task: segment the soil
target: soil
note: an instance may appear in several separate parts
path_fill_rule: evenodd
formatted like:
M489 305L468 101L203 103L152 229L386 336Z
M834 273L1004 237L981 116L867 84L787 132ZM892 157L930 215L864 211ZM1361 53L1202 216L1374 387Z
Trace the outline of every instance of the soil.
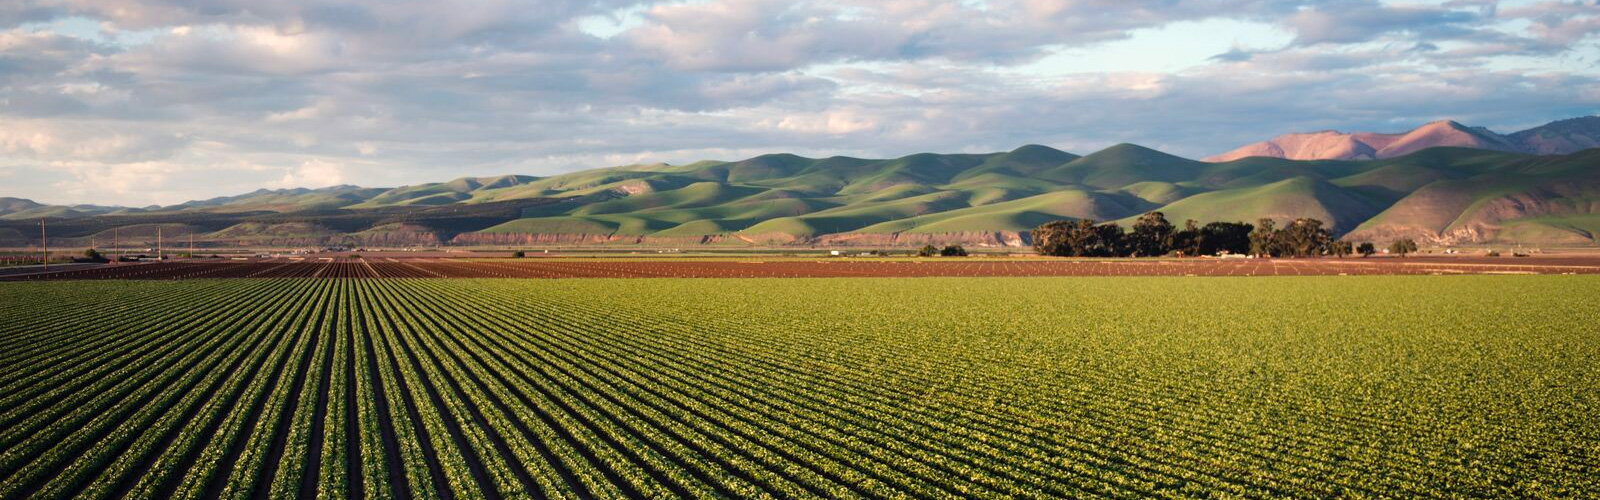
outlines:
M803 260L649 260L627 261L549 259L506 261L476 261L439 258L381 258L332 261L187 261L109 266L46 273L0 277L0 280L132 279L159 280L219 278L548 278L749 278L1035 276L1282 276L1305 275L1443 275L1466 274L1600 274L1600 257L1591 256L1553 257L1458 257L1275 259L1031 259Z

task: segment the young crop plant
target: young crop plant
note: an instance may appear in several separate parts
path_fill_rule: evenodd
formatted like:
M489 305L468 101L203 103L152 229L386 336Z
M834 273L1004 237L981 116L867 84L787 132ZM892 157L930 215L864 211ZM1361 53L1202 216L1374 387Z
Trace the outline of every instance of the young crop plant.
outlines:
M1600 359L1600 332L1590 298L1600 293L1600 282L1589 276L1016 277L505 280L493 276L533 272L516 262L429 267L482 274L482 279L439 279L411 268L405 276L373 278L391 270L341 262L316 278L0 283L0 496L7 498L828 498L1591 497L1600 489L1592 442L1600 427L1592 414L1592 359ZM627 261L539 262L550 275L649 276L662 269ZM1055 269L1042 264L967 259L894 262L906 271L950 263L986 273ZM1062 261L1059 265L1141 271L1144 265Z

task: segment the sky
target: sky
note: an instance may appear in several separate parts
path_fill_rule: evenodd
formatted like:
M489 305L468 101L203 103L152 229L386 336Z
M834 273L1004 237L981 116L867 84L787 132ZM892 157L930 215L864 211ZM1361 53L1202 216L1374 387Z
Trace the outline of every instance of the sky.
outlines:
M710 159L735 160L770 152L886 158L921 152L993 152L1038 143L1081 154L1126 141L1189 157L1202 157L1287 132L1326 130L1400 131L1444 118L1507 132L1600 111L1600 9L1597 0L1442 1L1296 0L716 0L641 2L626 0L8 0L0 3L0 194L56 204L169 204L264 189L344 184L386 187L498 174L549 175L603 166Z

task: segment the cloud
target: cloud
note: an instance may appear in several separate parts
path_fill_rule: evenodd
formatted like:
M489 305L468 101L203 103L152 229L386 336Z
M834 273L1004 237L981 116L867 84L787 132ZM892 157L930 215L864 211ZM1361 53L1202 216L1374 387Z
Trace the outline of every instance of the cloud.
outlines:
M95 162L107 164L124 164L168 158L188 144L189 138L176 134L136 130L115 122L93 121L33 120L0 119L0 153L11 158L26 158L51 162Z
M342 184L345 179L344 166L337 163L316 159L312 159L304 162L285 173L275 186L282 188L306 187L313 188L327 187Z
M934 58L968 62L1006 64L1030 61L1060 46L1080 46L1127 38L1131 30L1159 27L1172 22L1233 16L1252 18L1285 10L1281 2L1260 1L1230 2L1206 0L1188 2L1136 1L999 0L979 3L932 0L856 0L820 1L747 0L658 5L640 13L641 22L618 35L627 43L677 69L719 71L780 71L813 64L873 61L902 61Z
M990 0L978 3L923 0L711 0L684 2L617 0L209 0L21 0L0 5L0 166L8 176L0 195L141 204L236 194L264 186L352 184L387 186L502 173L545 174L621 163L728 159L780 150L815 155L893 156L918 151L990 152L1038 142L1083 152L1126 140L1198 157L1286 131L1325 128L1396 129L1443 117L1493 127L1591 113L1600 108L1593 57L1600 9L1588 2L1381 2L1374 0ZM1158 71L1119 71L1071 61L1061 74L1030 69L1030 62L1094 51L1110 42L1147 37L1174 23L1215 19L1278 27L1289 34L1268 44L1220 33L1206 46L1235 48ZM597 17L623 20L598 37L583 27ZM1139 46L1161 51L1186 41L1156 38Z
M1300 11L1284 20L1284 25L1296 33L1295 45L1340 44L1366 42L1387 34L1401 32L1428 37L1457 36L1472 32L1470 27L1488 18L1481 9L1462 10L1458 8L1426 6L1391 6L1375 0L1352 0Z
M1208 60L1224 62L1241 62L1248 61L1254 57L1254 52L1237 47L1235 47L1226 52L1215 55Z
M1564 2L1542 2L1519 7L1504 9L1498 12L1502 18L1526 20L1530 22L1530 32L1533 38L1548 46L1564 48L1600 34L1600 3L1594 0Z

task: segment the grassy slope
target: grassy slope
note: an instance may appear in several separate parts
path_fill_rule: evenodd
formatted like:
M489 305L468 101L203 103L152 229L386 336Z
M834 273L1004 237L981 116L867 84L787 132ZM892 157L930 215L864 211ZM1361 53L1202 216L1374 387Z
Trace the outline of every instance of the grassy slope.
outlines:
M1391 228L1407 228L1437 233L1460 231L1476 225L1503 226L1507 233L1496 238L1503 241L1570 243L1593 237L1579 225L1561 223L1560 219L1600 213L1600 180L1593 169L1600 164L1600 149L1560 157L1519 157L1502 153L1442 149L1426 151L1401 159L1413 164L1426 162L1431 168L1451 173L1451 177L1423 185L1400 199L1386 210L1363 223L1356 231L1363 234L1378 234Z
M1213 191L1188 197L1161 208L1169 220L1178 221L1193 219L1203 222L1212 221L1243 221L1252 222L1260 218L1271 218L1283 221L1299 217L1311 217L1320 219L1338 229L1349 230L1379 210L1353 194L1326 182L1308 177L1296 177L1260 186ZM1119 222L1127 224L1133 222L1130 217Z
M1504 224L1503 228L1497 239L1503 242L1525 242L1530 243L1549 242L1559 244L1586 245L1600 243L1600 214L1587 214L1583 215L1549 216L1521 219Z
M472 199L480 193L522 186L534 182L537 178L529 176L507 175L498 177L459 178L448 182L401 187L389 190L364 202L346 207L353 209L416 205L443 205Z
M812 159L791 155L767 155L736 162L705 162L682 166L623 167L558 176L475 195L483 200L525 195L535 188L538 195L568 197L577 203L545 207L527 215L547 218L501 224L490 231L544 231L591 234L596 231L680 237L733 232L803 238L846 232L885 233L1025 231L1044 222L1066 218L1122 219L1125 223L1142 211L1163 210L1171 220L1234 220L1320 218L1344 232L1412 210L1421 212L1430 227L1447 228L1495 197L1519 192L1573 171L1570 165L1554 165L1511 154L1448 148L1428 150L1404 157L1371 162L1300 161L1252 157L1225 163L1196 162L1126 143L1084 157L1036 146L990 155L913 155L886 161L839 157Z
M877 233L907 232L912 233L944 233L1002 231L1027 231L1047 222L1064 219L1087 218L1101 220L1129 215L1131 211L1097 194L1079 190L1062 190L1021 199L946 211L914 217L904 218L864 227L860 232Z
M9 214L0 215L0 220L26 220L44 218L76 218L85 217L89 215L66 206L42 206L20 210Z
M792 239L847 232L967 232L1024 231L1046 221L1068 218L1125 219L1149 210L1162 210L1175 222L1190 218L1202 221L1308 217L1324 219L1340 230L1409 227L1433 233L1464 227L1528 206L1527 213L1507 219L1580 215L1600 212L1600 186L1592 172L1600 153L1590 152L1562 157L1538 157L1454 148L1435 148L1399 158L1360 162L1248 158L1222 163L1197 162L1134 145L1122 144L1082 157L1040 146L1026 146L1004 153L943 155L919 154L887 160L835 157L816 159L784 154L766 155L735 162L706 161L685 165L631 165L539 178L523 176L478 177L385 190L349 187L268 191L190 203L184 209L195 211L280 211L476 205L509 200L559 199L563 202L522 208L521 219L502 218L476 226L490 232L688 236L729 233L786 235ZM69 207L39 207L66 216L73 215ZM1534 226L1574 233L1572 225ZM150 214L172 213L172 206Z

